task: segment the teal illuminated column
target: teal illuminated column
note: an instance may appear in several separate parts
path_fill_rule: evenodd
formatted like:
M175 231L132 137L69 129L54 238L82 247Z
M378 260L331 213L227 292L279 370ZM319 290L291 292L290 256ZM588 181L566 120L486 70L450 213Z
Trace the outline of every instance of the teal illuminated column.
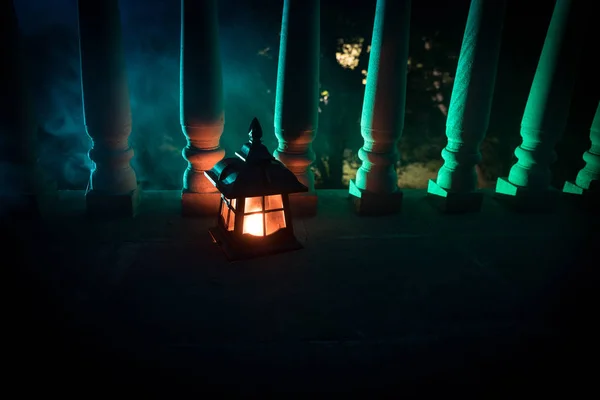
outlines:
M40 216L50 191L49 185L44 185L45 181L39 166L37 154L37 125L34 113L27 71L28 67L23 58L23 42L19 30L16 12L12 0L2 0L0 4L0 54L3 69L0 75L0 217L29 215Z
M220 146L220 140L224 127L224 114L221 61L218 34L217 0L181 0L181 42L180 65L180 121L183 133L188 141L182 155L188 163L183 179L182 202L182 213L186 216L212 216L218 213L220 197L219 192L205 176L204 171L209 170L224 157L225 152Z
M583 160L587 163L579 172L574 182L567 181L564 186L563 191L570 194L581 195L596 200L596 207L600 206L600 103L599 103L591 126L590 133L591 147L583 155Z
M132 125L127 78L121 34L121 26L118 0L108 0L100 1L78 0L78 13L84 120L87 133L93 142L89 157L96 164L91 174L86 200L88 213L95 215L120 216L131 216L135 214L139 199L136 175L130 164L133 154L129 139Z
M506 0L472 0L463 39L449 110L446 126L447 145L442 151L443 164L438 173L436 181L430 180L428 187L428 196L442 211L453 212L471 212L480 210L482 202L482 193L477 190L476 164L481 160L480 145L485 136L488 126L497 68Z
M356 179L350 182L349 192L359 214L385 214L400 211L403 193L398 189L398 179L395 166L399 156L397 145L403 131L404 121L407 74L410 14L411 4L410 0L377 0L366 86L364 97L361 122L361 132L365 143L359 151L359 157L363 163L357 172Z
M550 209L556 202L559 192L550 186L551 180L550 165L554 162L556 155L554 148L566 126L567 120L576 73L578 56L581 42L581 22L576 15L577 8L585 3L573 0L557 0L527 102L521 124L522 144L515 149L515 155L518 160L512 167L507 178L499 178L496 187L497 198L514 208L525 211L542 211Z
M314 216L317 211L317 196L314 186L314 175L310 168L315 159L312 143L317 133L318 125L320 37L320 0L284 0L278 66L274 124L275 132L279 144L273 155L293 172L301 183L308 187L308 192L290 195L290 204L293 214L299 216Z

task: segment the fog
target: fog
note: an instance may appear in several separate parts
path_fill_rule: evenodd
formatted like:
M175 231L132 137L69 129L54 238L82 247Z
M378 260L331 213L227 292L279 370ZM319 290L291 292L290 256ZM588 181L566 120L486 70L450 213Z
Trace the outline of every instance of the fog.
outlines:
M133 165L143 188L177 189L181 187L181 180L186 164L180 153L186 142L179 125L179 83L180 9L178 1L141 0L120 1L133 125L130 141L135 150ZM86 187L92 165L87 155L90 145L83 123L77 28L76 0L17 0L16 5L20 26L26 38L27 60L35 66L32 78L38 122L41 128L41 162L56 178L61 187L82 189ZM254 116L258 117L264 127L272 127L276 71L276 55L259 51L268 47L277 49L279 25L257 22L260 15L240 8L236 1L236 14L224 14L232 1L220 1L220 35L223 66L226 123L221 145L230 153L243 143L249 123ZM266 135L267 144L271 149L277 144L273 135Z
M143 189L179 189L186 164L180 153L186 143L179 124L179 83L180 7L178 0L120 0L133 125L130 141L135 150L133 165ZM32 67L32 83L40 128L40 161L63 189L85 189L92 164L87 155L91 144L83 125L77 30L76 0L16 0L19 22L26 39L27 59ZM445 118L439 111L449 105L455 66L469 5L469 0L452 2L431 0L427 2L412 2L410 55L414 65L424 64L422 69L409 72L405 126L399 147L404 170L400 170L400 187L426 187L427 179L434 178L441 162L440 151L446 141L444 132ZM267 147L274 151L277 142L273 133L273 116L282 0L219 0L219 33L224 81L225 128L220 142L230 156L245 140L249 123L256 116L262 122ZM538 9L539 17L534 20L522 13L520 1L509 1L489 129L482 148L486 184L493 185L497 176L505 176L514 161L513 150L520 142L520 121L552 11L551 2ZM320 129L314 144L318 154L334 157L345 147L355 152L362 143L359 125L363 91L361 70L366 67L368 56L363 50L360 66L353 72L341 68L336 61L335 44L339 37L363 36L369 44L375 1L365 1L354 7L342 8L342 2L322 0L321 15L322 56L321 61L321 88L331 92L330 104L320 117ZM588 73L581 73L577 83L567 130L557 147L558 161L553 165L554 185L561 188L565 179L572 179L581 166L581 155L589 146L589 127L597 102L596 92L587 76L592 76L593 41L588 34L582 64ZM423 71L435 71L448 75L448 82L432 90L432 78L423 79ZM345 180L354 173L357 166L346 160L343 165ZM426 45L432 36L438 44L430 51ZM334 166L343 164L339 156ZM439 104L431 98L444 98ZM4 168L1 177L9 173Z

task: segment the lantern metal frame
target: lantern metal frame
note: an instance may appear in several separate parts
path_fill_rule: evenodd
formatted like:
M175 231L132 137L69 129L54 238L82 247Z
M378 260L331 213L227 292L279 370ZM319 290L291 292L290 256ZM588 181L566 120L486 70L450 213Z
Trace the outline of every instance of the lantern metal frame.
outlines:
M280 162L273 157L262 143L262 128L255 117L250 126L249 133L250 141L244 145L235 157L223 159L209 171L205 171L205 175L221 193L221 199L216 227L208 229L213 241L220 246L229 260L233 261L301 249L303 245L295 238L288 194L308 191L308 188L299 182L295 175ZM250 215L262 215L262 236L245 232L245 227L249 231ZM276 223L275 213L282 213L284 225L268 233L270 225ZM247 211L247 205L252 202L256 202L255 198L260 198L260 206L258 210ZM274 196L280 196L281 202L277 207L271 207L267 204L276 199Z

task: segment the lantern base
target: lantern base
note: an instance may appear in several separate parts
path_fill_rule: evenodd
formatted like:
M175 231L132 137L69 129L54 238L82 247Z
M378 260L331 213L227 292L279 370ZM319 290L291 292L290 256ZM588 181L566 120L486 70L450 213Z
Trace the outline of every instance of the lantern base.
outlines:
M459 192L455 192L447 190L441 187L433 180L429 180L427 194L427 198L434 207L444 213L461 213L478 212L481 210L483 199L483 195L480 191Z
M364 190L357 187L354 180L350 180L349 189L350 198L353 202L356 211L359 215L372 216L386 215L396 213L401 210L403 194L399 189L390 193L375 193Z
M244 235L243 240L239 240L233 237L230 232L225 233L222 228L216 227L208 229L213 241L217 244L222 250L229 261L236 261L287 252L302 249L303 247L299 241L294 236L284 229L281 230L271 235L267 238Z
M515 185L509 182L507 178L498 178L496 186L496 192L494 198L514 211L531 213L540 212L551 212L557 205L560 193L557 189L551 187L541 190L533 190L528 188Z
M128 193L120 194L115 194L92 190L86 193L86 204L87 214L92 217L110 217L132 217L136 215L140 201L140 189L136 189Z
M182 191L181 200L181 204L182 216L187 217L214 217L219 211L219 206L221 199L221 194L217 192L199 193Z

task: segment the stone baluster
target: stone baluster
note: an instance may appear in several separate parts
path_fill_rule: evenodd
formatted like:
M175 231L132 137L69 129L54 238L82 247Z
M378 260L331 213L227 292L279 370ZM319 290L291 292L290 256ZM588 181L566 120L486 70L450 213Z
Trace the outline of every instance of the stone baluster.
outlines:
M100 1L78 0L78 13L83 101L83 107L86 131L93 142L89 157L96 164L91 173L86 199L88 213L97 216L135 216L139 198L136 175L130 164L134 152L128 141L132 125L127 78L121 34L121 24L118 0L106 0Z
M589 199L591 204L597 209L600 204L600 104L599 102L592 124L590 131L590 135L591 147L583 155L583 160L587 163L579 172L574 182L566 181L564 187L563 192L575 195L580 195L585 199Z
M403 193L398 189L398 179L395 166L399 156L397 145L403 131L405 107L411 0L377 0L376 10L361 121L361 132L364 139L364 145L359 151L359 157L363 163L357 172L356 179L350 182L349 192L359 214L385 214L400 211Z
M507 178L499 178L496 187L496 197L512 208L523 211L548 211L554 206L560 192L550 186L551 180L550 166L556 158L554 148L566 126L570 103L575 81L578 57L581 49L582 37L582 22L579 16L583 2L572 0L557 0L527 102L521 124L522 143L514 150L518 161L513 165Z
M220 197L219 192L205 176L204 171L209 170L224 157L225 152L220 146L220 140L224 127L223 85L222 80L221 59L219 46L217 4L217 0L181 0L181 43L180 66L180 121L183 133L188 141L182 156L189 162L183 178L182 203L182 212L184 216L213 216L218 213Z
M51 200L52 184L43 174L39 165L37 151L37 133L38 127L35 116L28 76L29 67L25 61L22 36L19 31L16 11L12 0L1 0L0 5L0 55L2 59L3 70L0 76L0 217L15 216L20 218L25 215L37 217L41 215L48 204L47 200Z
M472 0L466 25L446 125L447 146L441 151L444 163L438 172L436 181L430 180L428 187L428 198L444 212L471 212L480 210L483 197L481 192L477 191L477 180L476 166L481 159L480 145L485 136L488 126L496 75L506 3L506 0Z
M286 165L307 188L308 192L290 195L290 206L295 216L314 216L317 210L317 196L314 186L314 175L310 168L315 159L312 143L317 133L318 123L320 47L320 0L284 0L278 66L274 126L279 145L274 152L274 157Z

